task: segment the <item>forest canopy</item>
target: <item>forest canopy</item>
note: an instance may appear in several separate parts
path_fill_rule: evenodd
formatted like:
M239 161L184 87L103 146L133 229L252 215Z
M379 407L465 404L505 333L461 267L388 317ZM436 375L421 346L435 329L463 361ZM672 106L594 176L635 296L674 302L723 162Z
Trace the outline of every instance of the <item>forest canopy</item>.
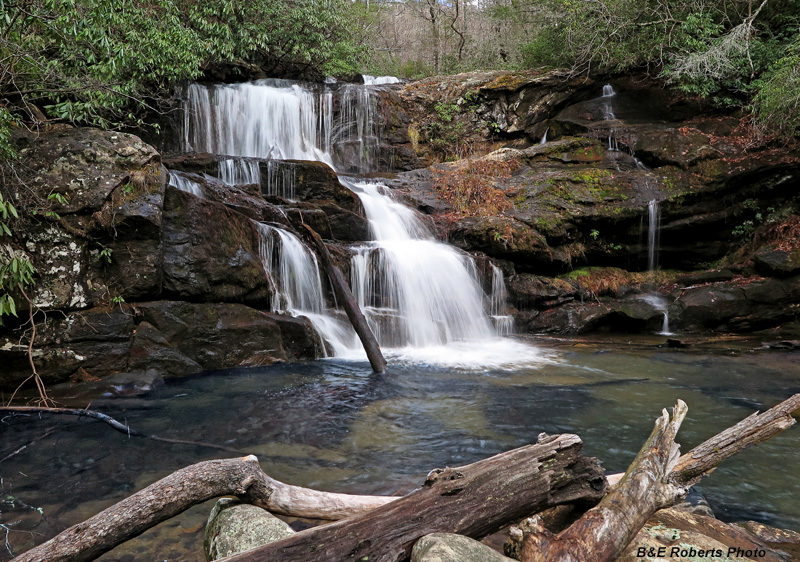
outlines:
M793 137L800 129L800 0L255 0L243 3L232 0L154 0L146 3L127 0L0 0L0 146L13 114L28 121L55 120L105 126L135 123L158 108L178 82L212 76L214 68L259 69L265 75L320 78L327 75L346 77L358 72L411 78L473 70L566 67L579 74L602 75L625 72L644 72L690 93L710 98L720 106L744 107L755 116L762 129Z

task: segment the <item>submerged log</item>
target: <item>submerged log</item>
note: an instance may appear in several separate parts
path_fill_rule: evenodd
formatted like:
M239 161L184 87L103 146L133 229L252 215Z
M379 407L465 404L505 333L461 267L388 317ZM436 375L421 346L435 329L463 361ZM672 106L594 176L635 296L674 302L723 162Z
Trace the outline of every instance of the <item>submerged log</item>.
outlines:
M334 262L324 242L318 233L305 223L305 228L315 243L324 266L327 272L337 298L342 304L351 323L363 345L372 368L375 373L384 373L387 364L379 345L347 283L340 269Z
M389 496L360 496L322 492L285 484L271 478L262 471L255 455L240 458L204 461L177 471L85 521L67 529L52 539L18 556L16 562L87 562L95 558L163 521L172 517L199 503L222 496L233 495L246 502L279 514L309 518L338 519L370 511L397 498Z
M394 562L407 559L415 542L420 538L431 533L455 533L474 538L486 536L530 513L561 504L579 501L596 502L606 492L606 483L599 460L580 455L582 441L575 435L563 435L546 437L536 444L523 447L465 466L432 471L421 488L402 498L367 513L327 525L310 529L273 543L227 558L225 562L258 562L269 560L284 562L340 562L344 560L368 560L372 562Z
M537 516L530 518L512 533L510 550L520 552L522 562L571 562L575 560L591 560L595 562L611 562L621 554L644 524L657 510L674 504L685 495L689 487L708 474L724 460L745 448L767 440L796 423L792 415L800 409L800 394L796 394L762 414L756 413L711 438L679 458L679 448L674 440L687 411L686 405L679 400L670 419L666 411L656 421L655 429L627 471L604 499L569 527L557 535L548 531Z

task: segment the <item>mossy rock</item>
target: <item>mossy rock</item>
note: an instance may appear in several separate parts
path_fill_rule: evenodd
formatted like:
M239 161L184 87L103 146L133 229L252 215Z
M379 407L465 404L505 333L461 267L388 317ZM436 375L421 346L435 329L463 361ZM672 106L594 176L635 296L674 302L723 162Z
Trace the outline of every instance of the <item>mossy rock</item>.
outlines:
M296 533L290 526L263 509L249 504L242 504L239 500L228 498L218 500L211 512L205 531L204 548L206 560L211 561L223 558L283 539Z

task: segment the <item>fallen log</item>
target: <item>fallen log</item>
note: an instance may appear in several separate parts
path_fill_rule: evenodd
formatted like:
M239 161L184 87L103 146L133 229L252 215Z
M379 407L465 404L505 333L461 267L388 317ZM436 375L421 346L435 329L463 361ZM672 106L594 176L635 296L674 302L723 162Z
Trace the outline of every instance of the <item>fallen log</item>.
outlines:
M561 504L582 501L594 503L606 492L606 483L599 460L580 455L581 439L574 435L545 436L539 443L519 448L466 466L432 471L422 487L402 498L367 513L334 523L306 530L276 542L224 559L228 562L262 562L268 560L284 562L340 562L344 560L368 560L372 562L394 562L407 559L415 542L421 537L436 532L455 533L474 538L486 536L530 513Z
M800 408L800 394L796 394L762 414L755 413L679 457L679 448L674 439L687 411L686 405L680 399L674 408L672 420L665 410L658 419L653 432L627 471L597 506L591 509L568 528L556 535L546 529L538 516L527 519L521 527L512 531L509 551L519 552L521 562L572 562L576 560L590 560L594 562L612 562L622 553L644 524L657 510L674 504L683 497L690 487L726 459L745 448L766 440L796 423L792 415Z
M341 303L353 327L362 343L373 371L377 373L384 373L387 365L379 345L347 283L340 269L334 262L324 242L318 233L306 224L302 224L316 245L321 259L328 275L337 298Z
M18 556L16 562L86 562L95 558L163 521L172 517L199 503L222 496L233 495L245 502L253 504L275 513L300 517L328 519L338 519L370 511L396 499L389 496L361 496L321 492L285 484L271 478L262 471L255 455L240 458L204 461L177 471L85 521L67 529L52 539Z

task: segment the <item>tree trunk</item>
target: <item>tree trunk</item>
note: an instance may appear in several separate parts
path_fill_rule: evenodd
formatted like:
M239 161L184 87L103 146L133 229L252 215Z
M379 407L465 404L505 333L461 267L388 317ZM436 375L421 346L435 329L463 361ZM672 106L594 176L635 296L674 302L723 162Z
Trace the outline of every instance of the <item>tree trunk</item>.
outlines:
M387 364L379 345L362 312L343 276L340 269L334 262L320 235L309 226L304 224L307 231L317 246L321 259L331 281L335 294L344 307L350 321L364 347L372 369L377 373L384 373Z
M92 560L123 542L139 535L151 527L184 511L193 505L221 496L234 495L247 502L279 514L309 518L338 519L370 511L398 498L387 496L357 496L321 492L285 484L271 478L262 471L255 456L251 455L244 458L204 461L177 471L83 522L69 528L50 540L18 556L14 562L84 562Z
M437 532L456 533L475 538L486 536L530 513L560 504L579 501L595 502L606 492L606 483L599 461L579 455L582 443L578 436L566 434L544 438L537 444L523 447L462 467L432 471L421 489L369 513L320 527L312 528L281 540L225 559L226 562L263 562L267 560L285 562L339 562L347 560L368 560L372 562L394 562L407 559L414 544L420 537Z
M512 533L511 550L521 551L520 559L524 562L571 562L575 560L590 560L594 562L611 562L621 554L644 524L659 509L672 505L687 492L690 487L726 459L743 449L766 440L795 424L793 414L800 409L800 394L796 394L773 408L761 414L756 413L711 438L683 456L678 457L678 446L674 441L678 429L687 412L686 404L679 400L673 411L672 421L665 410L657 421L655 429L625 474L600 503L557 536L543 527L538 517L528 518L523 525Z

